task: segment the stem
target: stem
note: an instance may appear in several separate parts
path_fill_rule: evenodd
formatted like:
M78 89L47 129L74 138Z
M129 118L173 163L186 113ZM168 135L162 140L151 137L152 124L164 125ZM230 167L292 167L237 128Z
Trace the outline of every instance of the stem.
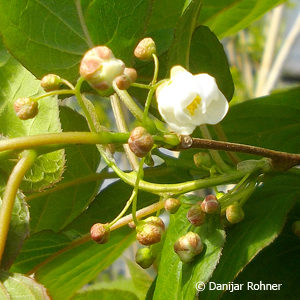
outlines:
M226 171L230 169L230 168L223 160L218 151L214 150L209 150L209 152L213 159L220 168L224 171ZM200 128L201 134L202 134L204 138L211 140L212 140L212 138L208 129L206 125L201 125Z
M259 147L249 145L219 141L211 140L208 139L192 138L192 144L188 147L179 147L179 149L197 148L206 149L215 149L228 151L239 152L261 156L271 158L274 162L279 164L279 160L286 164L290 167L295 166L300 163L300 154L296 154L278 151Z
M59 133L54 133L22 137L7 139L0 140L0 151L25 149L28 148L35 148L41 146L49 145L82 144L96 144L127 143L129 137L129 133L123 133L101 132L63 132Z
M143 120L143 112L141 109L134 101L131 97L126 90L119 90L115 82L113 82L113 87L116 92L120 98L133 115L138 121L142 122Z
M0 213L0 225L1 223L0 232L0 263L4 252L10 221L15 199L18 189L25 174L30 167L31 167L35 160L36 156L36 152L32 150L24 150L20 155L20 159L14 168L9 178L4 192L3 197Z
M131 86L134 87L146 89L151 89L151 86L147 84L138 83L134 82L136 83L132 83Z
M113 111L118 129L121 132L128 132L128 128L125 119L120 102L118 96L115 94L111 96L111 102ZM137 170L139 165L137 158L133 152L132 152L127 144L123 145L124 150L133 170Z
M80 238L75 240L72 242L66 247L58 251L49 257L29 271L26 275L29 275L34 273L42 267L52 261L57 257L62 254L74 248L87 242L91 241L90 234L86 234ZM164 206L164 202L160 201L137 211L137 218L141 218L154 213L155 212L163 208ZM110 230L112 231L117 229L126 225L132 221L132 214L130 214L118 220L116 223L111 226Z
M58 90L52 91L36 97L32 99L35 101L37 101L43 98L55 95L72 94L73 94L74 96L75 92L74 90L69 90L70 89L66 90Z
M145 157L141 159L139 166L138 172L136 178L135 184L133 192L134 196L133 195L132 212L132 217L135 224L136 226L138 223L138 221L136 216L137 202L137 197L139 189L139 183L141 179L144 176L143 167L145 159Z
M156 84L158 75L159 67L159 61L157 56L155 55L157 54L152 54L152 55L154 62L154 72L153 79L151 83L151 86L154 86Z

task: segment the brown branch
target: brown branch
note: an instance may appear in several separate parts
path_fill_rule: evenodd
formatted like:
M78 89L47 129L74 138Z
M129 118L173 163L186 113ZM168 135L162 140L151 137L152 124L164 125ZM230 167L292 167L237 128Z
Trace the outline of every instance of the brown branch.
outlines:
M300 164L300 154L296 154L278 151L254 146L236 143L227 142L212 140L198 138L194 138L187 136L181 136L181 142L175 150L184 150L192 148L209 149L222 150L227 151L238 152L256 155L266 157L272 159L272 162L275 169L280 170L285 170L297 165Z

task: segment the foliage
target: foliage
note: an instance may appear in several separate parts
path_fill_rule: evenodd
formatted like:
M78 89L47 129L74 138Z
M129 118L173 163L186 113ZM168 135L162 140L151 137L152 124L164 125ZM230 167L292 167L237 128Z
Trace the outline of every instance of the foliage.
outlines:
M224 1L192 0L138 0L62 0L0 0L0 136L0 263L0 299L7 299L121 299L213 299L256 298L296 299L299 294L298 257L299 238L291 234L292 221L299 220L299 161L300 140L299 136L300 88L296 87L263 97L232 105L223 121L217 125L197 128L191 136L178 136L169 130L158 110L154 95L167 83L171 67L179 64L194 74L207 73L215 78L219 89L229 102L233 96L234 86L225 51L219 39L230 36L245 28L282 1L236 0ZM98 275L113 264L135 242L135 231L125 226L131 221L137 224L146 216L160 213L167 197L175 197L183 203L175 214L163 214L167 229L160 242L150 246L155 256L154 267L149 273L130 260L126 261L132 278L118 278L108 281L96 279ZM119 89L115 83L105 91L93 89L88 83L88 78L79 77L80 63L85 52L96 45L105 45L128 67L134 67L138 74L137 83L132 83L128 91ZM197 283L259 282L274 283L290 287L279 292L228 293L223 290L197 290ZM191 230L200 236L205 249L190 263L183 263L174 250L174 242ZM186 216L192 205L198 205L208 193L216 193L221 207L217 214L205 215L205 223L197 227L190 224ZM126 145L130 134L129 129L139 125L146 128L153 147L147 155L139 160ZM25 121L18 119L14 111L14 100L27 96L38 102L39 111L36 117ZM150 61L138 61L133 54L135 46L145 36L151 36L155 42L157 51ZM100 222L110 227L110 240L101 246L91 240L89 232L92 225ZM226 208L236 201L241 205L245 214L244 220L238 224L229 224L225 217ZM44 75L54 73L61 77L61 88L45 93L39 84ZM194 154L201 151L208 160L202 165L194 162ZM159 148L183 151L175 157ZM201 101L196 97L191 104L194 111L200 105ZM122 171L129 168L129 163L119 166L126 156L134 171ZM217 144L217 140L227 140L236 144ZM146 140L139 140L139 147L145 147ZM217 192L229 183L223 195ZM243 151L235 156L227 150ZM156 230L157 224L151 224L151 233ZM205 145L203 139L214 139ZM259 161L260 156L268 157ZM269 270L270 276L263 269Z

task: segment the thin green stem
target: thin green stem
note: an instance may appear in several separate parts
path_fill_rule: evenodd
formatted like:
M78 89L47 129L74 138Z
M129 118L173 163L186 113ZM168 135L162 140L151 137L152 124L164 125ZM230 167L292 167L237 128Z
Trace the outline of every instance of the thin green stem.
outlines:
M81 86L85 79L82 77L80 77L77 82L76 86L75 87L75 94L78 102L81 108L82 109L85 116L86 117L91 130L91 131L96 132L96 128L89 112L85 104L81 94Z
M73 84L72 84L67 80L63 78L61 78L61 82L67 86L72 90L76 89L75 88Z
M25 174L30 167L31 167L35 160L36 156L36 152L32 150L24 150L20 155L20 159L14 168L9 178L4 192L3 197L0 213L0 263L2 258L5 248L6 241L10 223L13 208L15 199L18 189Z
M129 137L129 133L123 133L101 132L63 132L59 133L52 133L39 135L27 136L9 139L0 140L0 151L13 150L18 150L22 149L35 148L40 146L53 145L80 144L104 144L121 143L119 144L127 143Z
M216 163L223 171L227 171L230 170L230 167L225 163L217 150L212 150L210 149L208 150L213 159ZM201 133L205 139L213 140L208 129L206 125L201 125L200 128Z
M145 104L145 106L143 114L143 124L145 124L147 120L148 116L149 109L150 107L154 92L155 92L155 88L154 90L153 88L149 90Z
M154 62L154 73L153 78L151 84L151 86L155 85L157 81L158 74L159 68L159 61L157 56L155 55L157 54L152 54L152 55Z
M145 157L140 160L139 167L136 178L135 183L134 189L133 191L134 195L132 205L132 216L133 220L136 225L138 224L138 221L136 215L137 203L137 199L139 188L139 183L142 178L143 178L144 174L143 167L145 159Z
M37 101L43 98L55 95L62 95L67 94L74 95L75 93L75 91L73 90L69 90L69 89L67 90L58 90L52 91L36 97L35 98L31 98L35 101Z
M117 86L115 82L113 82L113 87L116 92L125 105L137 120L141 122L143 121L143 112L141 109L134 101L126 90L120 90Z
M151 86L147 84L138 83L134 82L136 83L132 83L131 86L134 87L145 89L151 89Z

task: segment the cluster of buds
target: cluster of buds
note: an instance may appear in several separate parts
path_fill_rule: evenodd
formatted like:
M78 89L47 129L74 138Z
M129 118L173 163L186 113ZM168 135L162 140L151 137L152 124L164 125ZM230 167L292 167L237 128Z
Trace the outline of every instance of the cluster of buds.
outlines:
M137 231L136 237L139 242L144 245L151 245L160 242L163 233L165 229L165 226L163 222L159 217L151 216L144 220L140 221L137 227L136 228L136 233Z
M37 115L38 111L38 102L31 98L18 98L14 103L14 109L19 119L24 120L30 119L35 117Z
M136 128L132 130L130 136L128 140L128 144L132 152L138 157L143 157L147 155L148 153L152 148L154 143L152 135L149 133L147 131L144 127L136 127Z
M80 67L80 74L91 86L97 90L103 91L109 89L112 85L115 79L116 83L120 89L127 89L131 83L135 81L137 76L135 69L129 68L125 68L125 63L121 60L114 57L112 50L105 46L98 46L93 48L86 52L81 62Z

